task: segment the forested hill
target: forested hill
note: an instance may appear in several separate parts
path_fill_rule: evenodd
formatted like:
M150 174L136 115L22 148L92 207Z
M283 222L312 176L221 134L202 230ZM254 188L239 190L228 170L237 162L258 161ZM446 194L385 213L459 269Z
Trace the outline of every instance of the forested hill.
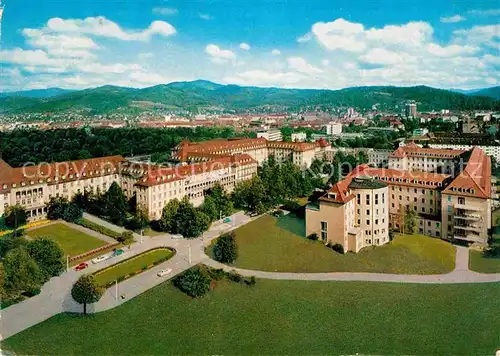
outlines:
M191 82L180 82L140 89L111 86L107 86L65 93L48 97L26 97L18 96L0 97L0 113L57 112L81 111L91 114L103 114L116 112L131 113L157 108L168 109L183 109L194 110L202 108L223 109L269 108L274 107L285 110L307 109L316 106L334 107L347 106L370 109L375 104L381 109L395 109L403 107L409 99L418 102L419 111L446 109L500 109L500 101L491 97L464 94L422 86L410 87L390 87L386 86L370 87L356 87L338 90L289 89L272 88L244 87L233 85L222 85L202 80Z

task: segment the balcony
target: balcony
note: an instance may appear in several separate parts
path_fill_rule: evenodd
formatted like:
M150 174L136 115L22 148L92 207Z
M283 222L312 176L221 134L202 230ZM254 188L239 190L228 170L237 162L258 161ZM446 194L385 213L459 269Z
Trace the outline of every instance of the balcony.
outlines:
M479 236L471 234L461 235L456 235L455 233L454 238L454 239L466 241L471 242L483 243L484 245L487 241L487 237L483 238Z
M469 211L478 211L482 212L483 210L483 208L471 205L463 204L455 204L455 209L459 209Z
M465 224L463 225L455 225L454 228L460 230L466 231L481 232L482 230L481 226L472 224Z
M483 218L481 216L472 214L462 214L460 215L455 215L454 218L458 220L472 221L475 222L482 222L483 220Z

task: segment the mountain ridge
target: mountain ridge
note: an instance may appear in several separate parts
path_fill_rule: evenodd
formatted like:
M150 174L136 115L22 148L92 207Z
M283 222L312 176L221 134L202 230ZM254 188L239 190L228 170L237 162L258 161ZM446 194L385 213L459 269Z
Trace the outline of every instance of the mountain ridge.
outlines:
M484 93L496 96L500 87L482 89L470 94L457 93L451 90L439 89L421 85L409 87L385 86L360 86L335 90L323 89L287 89L272 87L257 87L220 84L205 80L183 82L175 82L143 88L133 88L108 85L75 91L66 91L54 96L30 97L14 96L0 96L0 113L56 112L79 111L95 114L104 114L116 112L137 112L158 107L170 109L187 109L196 111L205 108L224 108L230 110L272 107L293 110L304 108L351 106L369 110L373 105L377 105L382 109L400 108L409 100L417 101L421 110L458 109L498 109L500 105L498 97L481 96L475 93Z

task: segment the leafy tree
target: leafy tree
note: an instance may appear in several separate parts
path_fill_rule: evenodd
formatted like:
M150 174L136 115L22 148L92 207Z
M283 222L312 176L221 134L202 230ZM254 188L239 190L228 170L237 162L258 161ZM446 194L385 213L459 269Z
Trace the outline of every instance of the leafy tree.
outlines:
M182 291L192 297L196 298L204 296L210 289L211 278L207 272L203 267L197 266L196 267L189 269L174 279L174 285Z
M17 205L9 206L6 210L4 214L4 222L7 227L14 229L16 229L26 224L27 220L27 215L26 211L23 206Z
M403 226L404 230L403 233L412 234L414 234L418 229L418 215L416 211L409 205L408 205L404 208L404 212L403 219L404 221Z
M0 259L3 259L8 252L15 249L23 246L27 244L27 240L17 234L13 233L2 236L0 239Z
M63 219L69 222L75 222L82 218L83 210L81 206L85 195L76 195L71 203L66 198L60 197L55 197L51 198L47 204L47 217L51 220Z
M220 215L224 216L228 216L232 214L233 208L233 204L230 197L225 192L223 188L220 184L215 184L212 188L208 190L207 195L213 199L218 215L212 220L216 220L220 218Z
M51 220L63 219L65 212L67 204L68 206L68 201L66 198L60 197L52 197L46 205L47 211L47 218Z
M65 269L64 252L56 242L48 238L44 237L27 242L26 248L29 254L36 262L44 275L45 280L47 280L62 273Z
M70 222L76 222L82 218L83 214L83 210L76 204L72 202L71 202L66 205L63 217L64 220Z
M208 216L199 209L196 209L189 201L188 197L184 197L180 203L175 215L175 219L177 227L177 232L188 238L196 237L198 236L209 227L210 221L210 217Z
M75 283L72 288L71 294L74 300L78 303L84 305L84 314L87 315L87 304L90 304L98 302L102 296L104 291L96 282L94 276L90 275L82 275Z
M131 231L124 231L117 237L117 241L123 243L127 241L132 241L133 239L133 232Z
M243 209L248 212L257 213L262 213L272 206L263 181L258 175L249 180L238 183L233 191L233 200L236 206Z
M128 207L128 202L120 186L115 182L113 182L106 193L103 195L102 200L106 210L107 214L113 222L122 225L125 220Z
M227 233L229 234L224 234L219 237L216 241L213 247L213 253L215 260L224 263L234 263L237 257L237 247L234 233Z
M213 197L209 195L205 196L204 201L201 207L201 211L205 213L210 219L210 221L214 221L219 219L220 212L217 208L216 204Z
M29 254L25 247L21 247L10 251L3 259L4 281L4 287L7 292L11 294L19 294L23 292L32 292L40 288L44 281L43 273L37 263Z
M179 199L172 199L167 203L163 209L161 219L160 217L159 225L163 231L165 231L173 233L177 233L177 223L175 219L178 210L180 205Z

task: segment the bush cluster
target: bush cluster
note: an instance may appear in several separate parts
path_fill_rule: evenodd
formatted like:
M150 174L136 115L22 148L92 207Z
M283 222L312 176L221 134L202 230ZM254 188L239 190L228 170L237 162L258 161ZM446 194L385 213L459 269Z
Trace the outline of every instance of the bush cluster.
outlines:
M318 240L318 235L315 233L313 233L309 235L308 234L307 239L315 241Z

